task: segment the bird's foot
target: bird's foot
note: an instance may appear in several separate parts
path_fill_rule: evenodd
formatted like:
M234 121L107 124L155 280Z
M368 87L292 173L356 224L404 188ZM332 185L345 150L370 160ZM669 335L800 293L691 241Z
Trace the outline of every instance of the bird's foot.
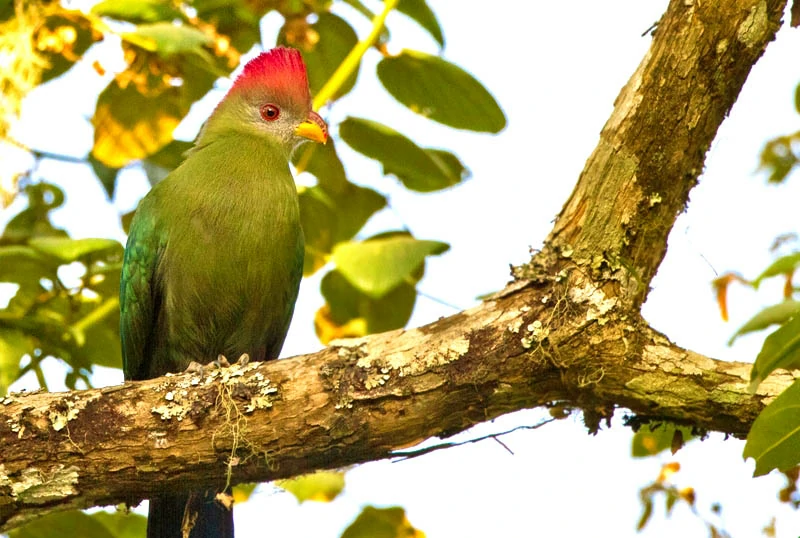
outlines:
M201 373L205 370L204 369L203 365L195 361L191 361L185 370L185 373Z
M185 371L185 373L202 373L208 370L213 370L230 367L231 365L228 359L224 355L219 354L216 360L211 361L207 365L203 365L195 361L190 362ZM250 360L249 354L243 353L236 362L235 364L239 366L244 366L248 364Z

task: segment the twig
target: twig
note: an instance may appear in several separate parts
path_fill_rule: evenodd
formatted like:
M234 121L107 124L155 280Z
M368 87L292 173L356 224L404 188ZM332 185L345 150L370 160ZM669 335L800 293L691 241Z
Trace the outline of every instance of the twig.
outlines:
M327 103L342 86L349 77L356 69L367 50L372 46L379 36L384 26L385 21L388 15L396 6L400 0L385 0L383 11L373 19L373 26L369 35L354 47L314 98L313 103L313 109L318 110Z
M397 458L392 461L397 462L424 455L435 451L478 442L488 439L493 439L499 443L513 455L514 453L503 443L497 438L509 434L519 430L532 430L537 429L556 420L556 418L550 418L534 425L519 426L503 432L489 434L481 437L460 442L453 442L443 443L420 449L408 451L402 451L392 452L392 456Z

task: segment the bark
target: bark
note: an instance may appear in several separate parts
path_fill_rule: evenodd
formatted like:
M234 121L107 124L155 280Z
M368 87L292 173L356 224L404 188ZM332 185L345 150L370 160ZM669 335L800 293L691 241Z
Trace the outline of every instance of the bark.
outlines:
M319 353L269 363L240 365L87 391L14 395L0 404L0 531L49 510L137 501L159 492L244 481L261 481L379 459L433 436L446 436L508 412L543 405L582 409L590 428L622 406L642 420L660 418L742 436L765 404L793 380L789 374L771 376L754 396L747 392L749 364L717 361L677 347L643 321L638 311L666 249L667 236L702 171L704 156L751 69L779 27L785 3L777 0L710 2L673 0L655 32L653 45L615 103L615 109L543 249L527 265L515 268L515 283L477 307L419 328L335 343Z

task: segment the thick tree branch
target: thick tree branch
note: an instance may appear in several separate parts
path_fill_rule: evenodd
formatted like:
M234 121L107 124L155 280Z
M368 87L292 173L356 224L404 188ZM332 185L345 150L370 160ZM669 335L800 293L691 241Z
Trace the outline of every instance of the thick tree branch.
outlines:
M0 433L3 455L0 467L0 517L7 527L48 507L83 507L127 501L133 503L161 491L225 484L229 461L233 481L265 481L320 469L380 459L432 436L444 436L515 410L557 402L603 416L619 404L643 415L683 421L705 428L742 435L763 405L763 399L789 384L791 375L771 379L757 398L747 393L749 365L715 361L678 348L643 324L587 318L594 307L592 299L552 298L557 286L531 284L521 290L424 327L340 343L318 353L285 360L179 375L101 389L68 393L42 393L6 399Z
M734 103L750 70L778 29L786 2L777 0L741 0L725 2L710 2L673 0L656 28L651 48L616 100L614 112L603 129L598 145L590 157L546 244L548 248L571 252L576 261L593 269L621 271L620 284L629 288L619 298L640 306L649 290L649 284L666 251L667 237L679 213L685 209L689 193L703 169L704 157L722 121Z
M135 501L163 491L252 480L264 481L309 471L380 459L432 436L446 436L510 411L555 403L582 408L591 426L620 406L644 417L664 418L742 436L766 401L793 380L789 374L772 376L754 397L746 392L749 364L719 362L677 347L642 321L638 311L665 250L667 236L702 168L703 157L750 70L778 28L784 4L777 0L741 0L721 3L673 0L659 25L652 48L617 100L616 108L542 252L527 266L516 268L517 282L480 306L420 328L338 343L316 354L279 361L168 377L99 390L8 397L2 404L0 474L0 531L46 510Z

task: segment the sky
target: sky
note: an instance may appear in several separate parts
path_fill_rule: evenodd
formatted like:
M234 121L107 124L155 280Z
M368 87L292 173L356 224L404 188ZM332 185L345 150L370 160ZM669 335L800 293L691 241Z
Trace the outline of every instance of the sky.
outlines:
M422 145L451 149L473 172L470 181L446 192L423 195L407 192L395 179L381 176L380 167L338 144L351 180L378 189L389 197L392 208L370 221L364 235L406 225L417 237L450 242L451 251L430 261L419 289L438 300L420 298L409 326L417 326L476 304L476 296L502 288L509 279L508 264L527 261L529 248L540 247L596 143L618 93L645 54L652 38L643 35L664 11L667 1L626 0L547 2L429 0L446 33L445 58L469 70L490 89L508 116L508 127L497 136L452 130L412 114L383 91L373 72L379 57L373 50L366 58L355 91L323 113L333 126L350 114L385 122ZM410 522L431 537L578 535L638 536L635 527L641 511L637 490L656 478L663 463L676 460L683 464L675 482L696 488L698 512L739 536L755 536L776 514L778 537L800 535L800 522L793 511L773 500L784 481L777 475L752 480L753 461L742 463L743 442L714 435L677 453L637 461L629 458L631 433L616 420L613 427L591 438L576 415L534 431L523 430L501 438L514 454L492 440L441 451L408 461L369 463L349 470L345 492L331 504L308 503L299 506L293 497L266 484L235 512L238 536L337 537L365 504L406 507ZM768 186L757 169L759 152L768 138L796 131L800 122L794 107L794 91L800 77L795 69L800 37L795 29L783 28L753 71L707 157L706 170L671 235L668 250L643 312L652 325L678 344L718 359L752 361L764 335L745 336L733 348L725 345L732 332L761 307L779 300L781 283L766 283L759 292L733 287L730 298L731 322L722 323L709 282L730 269L752 278L773 260L768 248L777 235L796 230L797 180L780 187ZM70 79L47 85L28 97L15 136L36 148L81 156L92 146L89 119L104 81L92 73L89 60ZM39 169L40 177L65 186L68 205L53 216L56 224L67 226L74 237L107 236L125 240L117 221L147 190L147 181L139 170L124 171L114 203L94 210L105 195L83 165L46 162ZM320 348L310 321L321 302L318 277L305 280L283 355L306 353ZM661 503L642 537L679 533L706 535L704 524L681 505L667 521ZM415 48L436 53L434 40L397 13L388 19L393 41L390 49ZM547 415L539 409L511 414L456 437L466 439L536 423ZM176 134L190 140L228 86L220 82L220 88L198 104ZM121 371L103 370L94 379L97 386L122 382ZM111 42L105 50L92 51L113 67L119 56ZM268 16L263 27L267 40L277 31L278 19ZM362 38L369 29L359 17L350 17ZM708 511L714 501L723 504L721 518ZM54 365L53 386L62 374ZM55 125L70 126L69 136Z

